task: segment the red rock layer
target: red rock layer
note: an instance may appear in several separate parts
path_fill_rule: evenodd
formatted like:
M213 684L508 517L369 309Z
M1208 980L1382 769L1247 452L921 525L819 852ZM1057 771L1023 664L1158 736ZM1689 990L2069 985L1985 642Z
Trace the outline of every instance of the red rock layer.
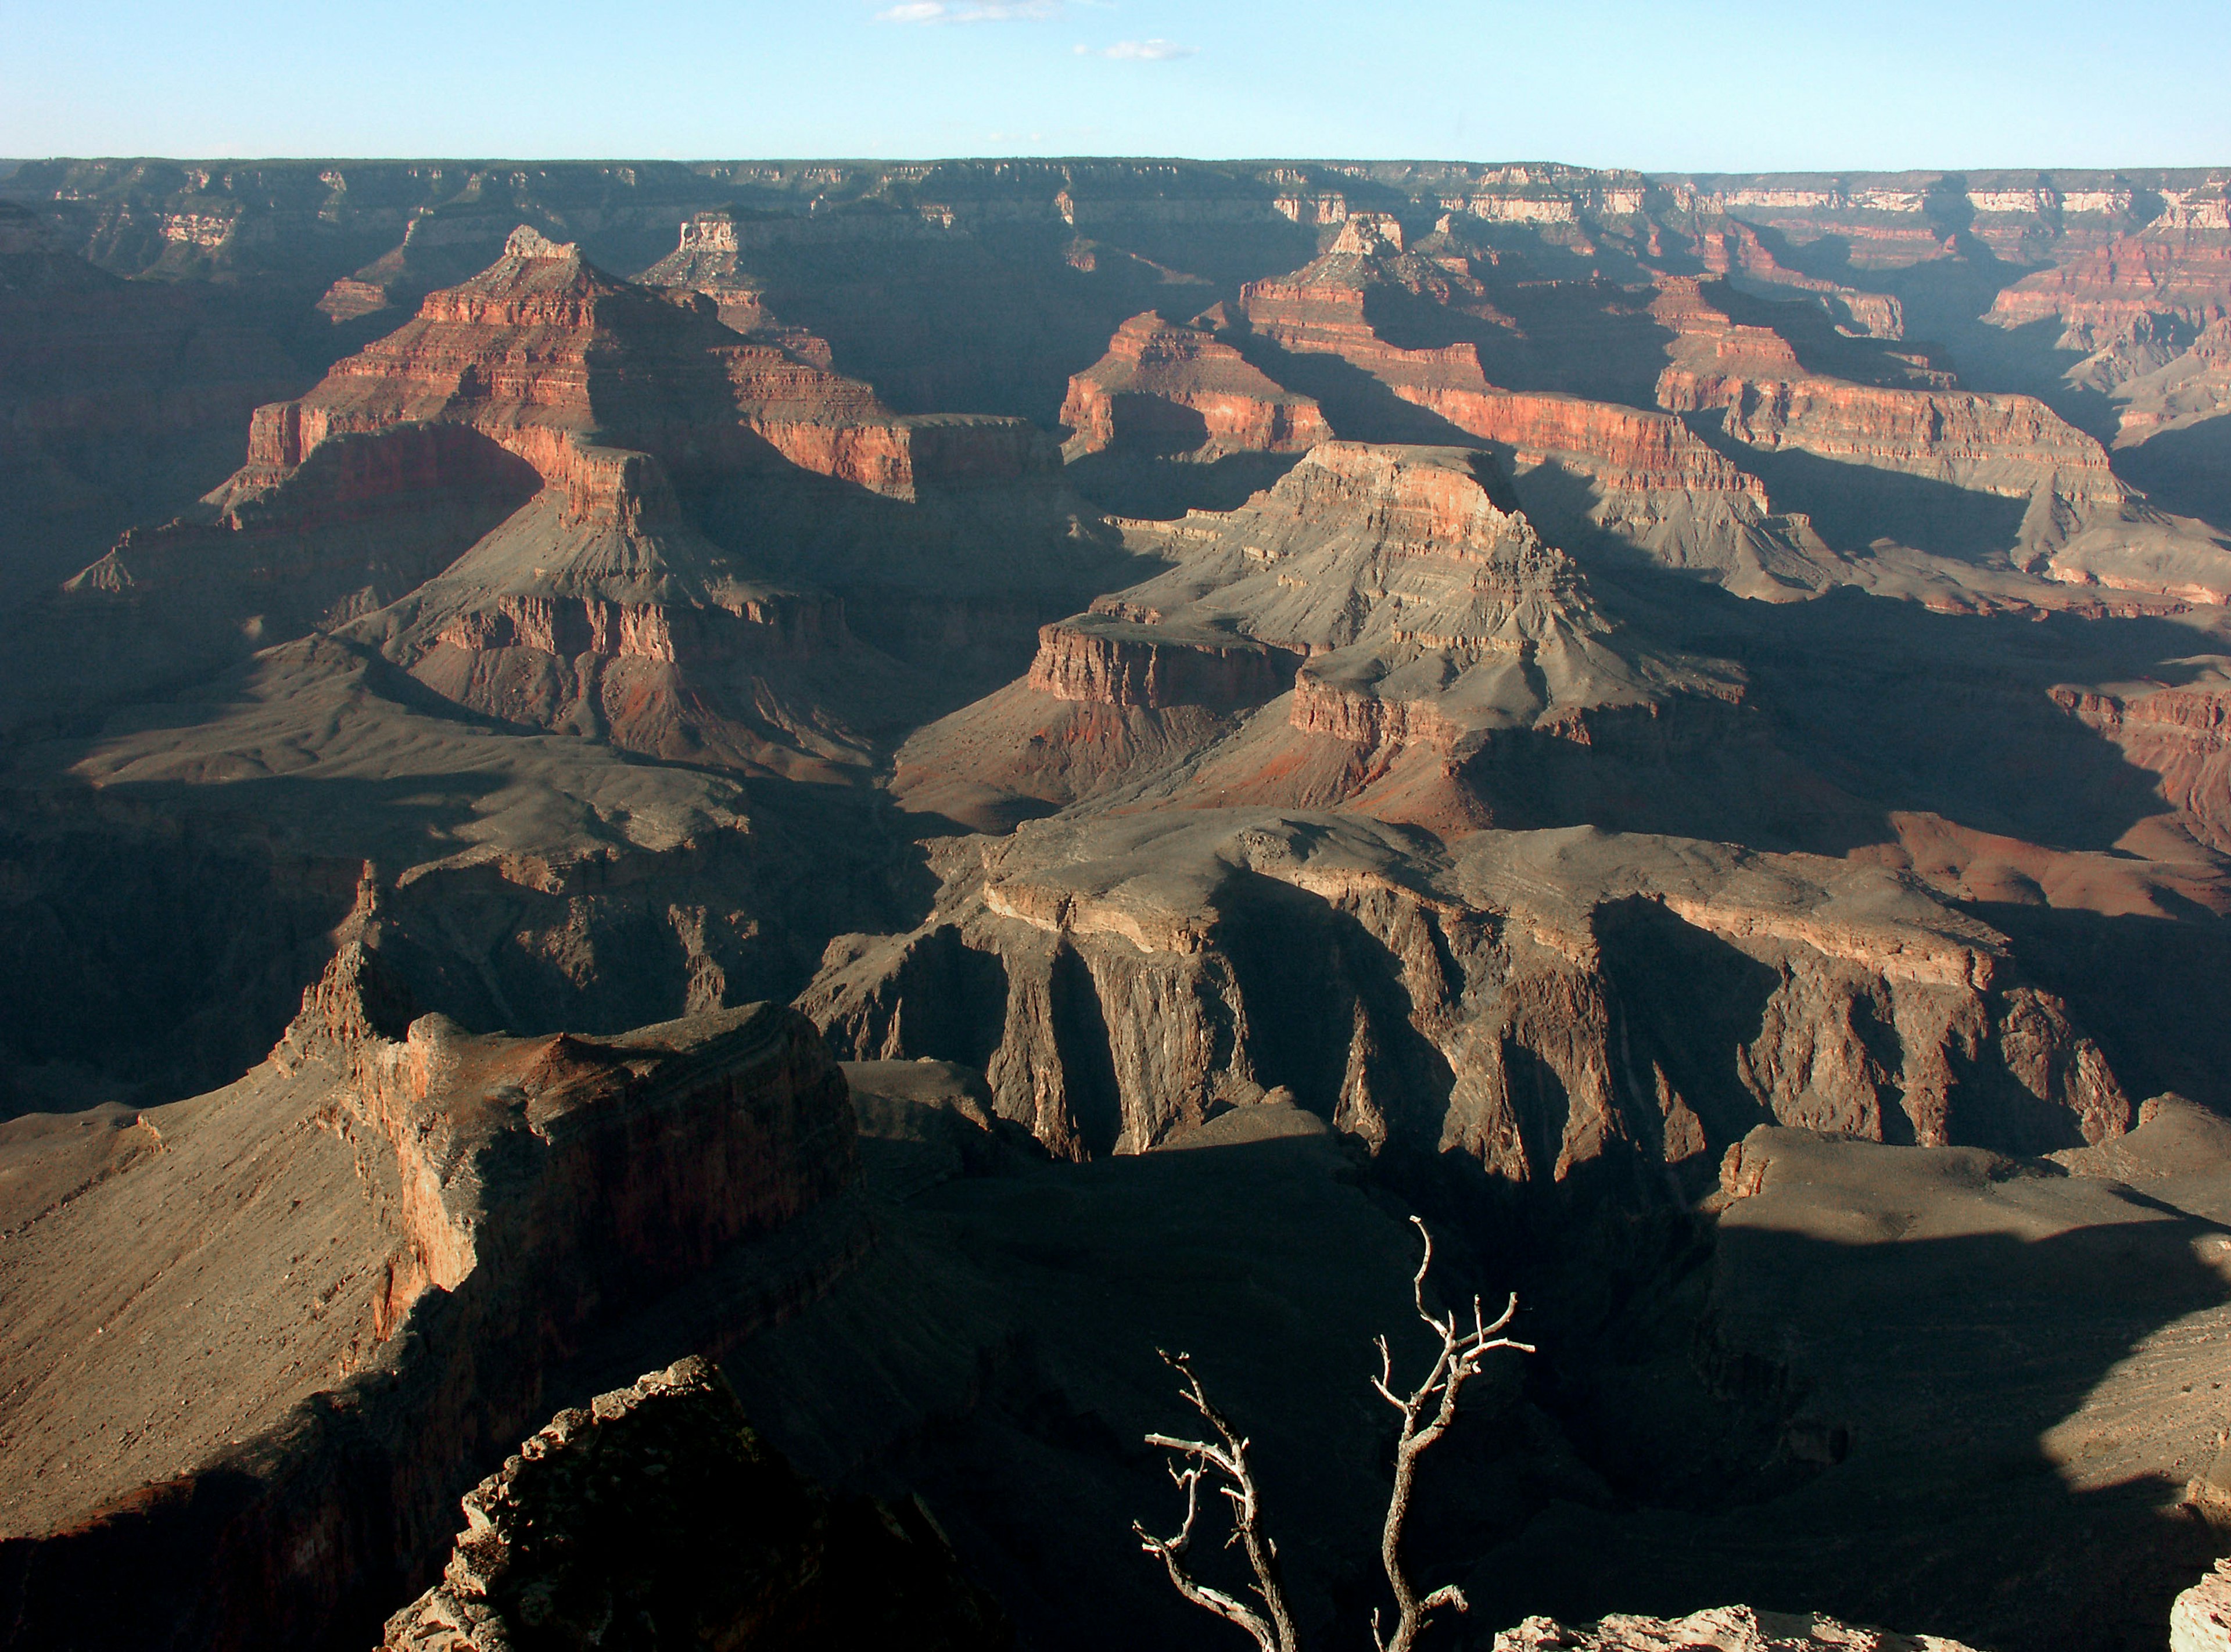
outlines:
M2052 318L2064 322L2066 345L2092 351L2153 317L2176 317L2195 330L2231 312L2231 236L2218 228L2155 229L2123 237L2021 279L1996 294L1988 318L2001 325L2019 326Z
M1396 394L1482 439L1510 444L1523 464L1554 458L1572 463L1607 488L1627 492L1663 490L1742 497L1764 512L1768 503L1762 484L1723 459L1667 415L1558 394L1509 392L1489 384L1476 346L1466 343L1432 349L1402 349L1383 342L1365 316L1367 289L1383 275L1363 261L1328 257L1289 278L1251 283L1242 290L1241 306L1252 329L1288 351L1337 354L1381 380Z
M462 286L429 294L413 320L336 367L300 401L258 410L245 468L228 493L273 484L332 436L417 423L466 423L534 466L547 481L561 482L584 442L639 448L676 463L742 465L779 460L896 497L911 497L919 484L1004 475L1046 468L1051 461L1017 420L906 420L888 411L868 386L772 343L743 340L717 321L707 300L638 287L597 271L573 251L522 228L495 265Z
M1850 330L1875 338L1893 339L1904 337L1903 307L1894 296L1857 290L1791 270L1781 264L1752 227L1731 217L1697 237L1697 252L1706 270L1716 275L1743 277L1756 284L1810 294Z
M1675 335L1656 390L1659 404L1676 414L1721 410L1728 434L1769 452L1794 447L1839 461L1873 466L2021 498L2048 482L2061 498L2081 502L2121 503L2127 492L2111 474L2105 449L2032 397L1964 392L1950 388L1949 376L1914 364L1911 370L1926 388L1857 384L1807 372L1789 342L1769 328L1736 323L1705 297L1697 281L1665 281L1650 313Z
M1090 454L1143 438L1143 444L1162 448L1170 437L1201 439L1186 443L1206 455L1231 450L1300 452L1332 435L1321 410L1312 399L1287 391L1245 361L1238 351L1198 328L1168 325L1149 311L1128 319L1111 339L1107 354L1092 368L1071 377L1060 420L1073 429L1072 450Z
M1367 753L1397 751L1413 745L1428 745L1445 754L1452 754L1466 730L1430 700L1394 699L1334 684L1305 669L1297 678L1289 722L1298 732L1335 739Z
M1225 711L1263 703L1289 687L1297 655L1237 636L1214 639L1096 614L1048 625L1040 631L1040 648L1027 677L1028 687L1061 700L1130 709L1155 710L1185 705Z
M2105 450L2032 397L1968 392L1904 390L1818 378L1757 380L1669 366L1659 381L1660 403L1676 413L1721 410L1728 434L1765 451L1794 448L1832 460L1916 474L2009 497L2027 497L2048 483L2060 497L2077 501L2120 504L2129 492L2112 474Z
M2231 854L2231 685L2217 674L2198 683L2140 693L2118 693L2069 687L2055 688L2053 698L2063 709L2119 746L2131 763L2160 775L2162 796L2180 812L2192 835L2219 851Z

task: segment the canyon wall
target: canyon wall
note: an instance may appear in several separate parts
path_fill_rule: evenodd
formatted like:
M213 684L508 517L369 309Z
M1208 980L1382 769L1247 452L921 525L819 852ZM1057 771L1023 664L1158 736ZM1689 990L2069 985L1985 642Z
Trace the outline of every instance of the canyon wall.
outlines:
M787 1223L837 1196L855 1173L851 1116L841 1076L809 1025L771 1005L714 1012L612 1039L472 1037L436 1014L410 1021L407 993L383 970L376 919L342 948L271 1059L232 1101L281 1122L297 1112L354 1155L364 1201L396 1249L374 1256L364 1332L338 1386L314 1365L274 1389L266 1410L232 1422L233 1439L201 1440L183 1409L141 1452L174 1452L191 1465L134 1490L128 1454L107 1471L45 1479L45 1500L13 1509L0 1558L11 1644L186 1645L346 1641L436 1562L456 1494L543 1410L546 1382L601 1328L752 1236ZM176 1288L132 1291L133 1306L41 1301L68 1278L10 1269L10 1313L102 1314L118 1321L106 1342L135 1370L78 1371L68 1391L110 1410L138 1403L154 1368L187 1366L227 1294L261 1288L262 1242L220 1248L224 1285L203 1265L204 1304L181 1301ZM106 1181L96 1197L37 1219L22 1238L32 1250L87 1243L105 1217L205 1152L217 1114L191 1101L158 1114L168 1147ZM20 1392L10 1401L10 1454L24 1474L49 1455L93 1468L116 1423L52 1394ZM234 1220L264 1223L284 1244L289 1176L301 1222L319 1223L326 1198L306 1158ZM111 1294L140 1266L160 1268L164 1239L142 1226L143 1257L112 1269ZM264 1322L261 1359L285 1361L288 1326ZM140 1582L126 1594L88 1586L123 1566ZM133 1354L134 1318L164 1352Z
M1401 831L1351 817L1225 810L1199 820L1046 822L947 851L938 912L909 935L839 939L801 1004L849 1058L938 1056L984 1067L999 1110L1070 1158L1142 1151L1206 1117L1277 1089L1378 1147L1470 1162L1504 1185L1646 1199L1707 1184L1726 1147L1759 1120L1851 1132L1876 1140L2027 1145L2105 1140L2129 1127L2131 1107L2098 1051L2054 997L2023 983L2002 938L1905 888L1836 863L1592 833L1476 834L1443 857Z

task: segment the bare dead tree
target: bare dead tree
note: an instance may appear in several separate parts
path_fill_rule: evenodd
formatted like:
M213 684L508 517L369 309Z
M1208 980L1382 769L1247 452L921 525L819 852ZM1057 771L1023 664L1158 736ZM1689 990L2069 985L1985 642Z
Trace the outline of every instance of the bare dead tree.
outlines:
M1496 1322L1485 1323L1479 1297L1472 1301L1474 1326L1461 1332L1454 1310L1437 1318L1426 1307L1423 1290L1433 1255L1431 1236L1421 1220L1413 1216L1425 1249L1413 1281L1413 1300L1418 1315L1438 1336L1441 1345L1426 1380L1405 1397L1392 1389L1392 1356L1386 1336L1376 1339L1382 1367L1371 1386L1402 1416L1395 1450L1394 1481L1381 1538L1381 1559L1396 1601L1397 1620L1391 1639L1381 1633L1379 1610L1374 1610L1372 1627L1378 1652L1410 1652L1429 1614L1446 1604L1467 1612L1470 1604L1460 1589L1450 1584L1419 1598L1400 1562L1400 1547L1413 1487L1417 1458L1445 1434L1454 1420L1463 1385L1480 1370L1487 1354L1503 1348L1533 1353L1535 1348L1503 1334L1515 1317L1518 1300L1513 1292Z
M1260 1500L1247 1459L1248 1442L1208 1398L1187 1354L1158 1353L1182 1378L1184 1396L1218 1436L1215 1441L1187 1440L1159 1434L1146 1435L1147 1442L1177 1454L1167 1468L1187 1498L1183 1520L1174 1536L1157 1539L1136 1520L1133 1526L1145 1552L1162 1558L1173 1584L1185 1599L1223 1617L1251 1635L1263 1652L1297 1652L1298 1640L1283 1588L1276 1546L1262 1530ZM1252 1589L1264 1605L1260 1611L1237 1597L1193 1578L1184 1563L1198 1515L1200 1482L1212 1473L1218 1478L1217 1490L1230 1501L1233 1531L1225 1545L1242 1544L1256 1578Z
M1148 1434L1146 1442L1175 1454L1167 1471L1186 1498L1184 1518L1175 1535L1160 1539L1134 1521L1143 1551L1161 1559L1180 1596L1248 1631L1263 1652L1297 1652L1298 1640L1281 1580L1277 1546L1263 1530L1260 1501L1247 1456L1249 1443L1209 1400L1187 1353L1161 1356L1183 1379L1182 1395L1212 1427L1214 1442ZM1381 1555L1396 1602L1397 1616L1391 1638L1381 1629L1381 1613L1374 1608L1371 1624L1377 1652L1411 1652L1430 1615L1446 1605L1465 1612L1469 1604L1459 1587L1447 1584L1420 1597L1409 1581L1399 1554L1419 1456L1445 1434L1456 1418L1461 1390L1497 1349L1535 1352L1535 1348L1504 1334L1515 1318L1518 1300L1514 1292L1497 1320L1487 1323L1479 1298L1472 1302L1473 1326L1463 1330L1454 1311L1436 1317L1427 1307L1423 1292L1432 1259L1432 1238L1421 1220L1413 1216L1425 1250L1413 1282L1414 1309L1441 1345L1426 1379L1406 1397L1394 1391L1391 1348L1384 1334L1375 1339L1381 1366L1371 1386L1401 1415L1395 1450L1394 1481L1382 1531ZM1232 1529L1225 1546L1241 1546L1248 1557L1263 1610L1194 1578L1185 1559L1199 1515L1201 1482L1210 1478L1232 1507Z

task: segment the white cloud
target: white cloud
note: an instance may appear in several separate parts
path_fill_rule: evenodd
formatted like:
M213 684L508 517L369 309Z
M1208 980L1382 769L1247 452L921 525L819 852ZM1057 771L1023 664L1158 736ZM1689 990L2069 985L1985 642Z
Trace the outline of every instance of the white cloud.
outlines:
M1195 55L1198 48L1160 38L1152 38L1145 40L1120 42L1102 49L1080 45L1075 48L1076 55L1100 56L1114 60L1147 61L1163 61Z
M1059 9L1057 0L908 0L876 14L876 20L893 23L943 24L1049 18Z

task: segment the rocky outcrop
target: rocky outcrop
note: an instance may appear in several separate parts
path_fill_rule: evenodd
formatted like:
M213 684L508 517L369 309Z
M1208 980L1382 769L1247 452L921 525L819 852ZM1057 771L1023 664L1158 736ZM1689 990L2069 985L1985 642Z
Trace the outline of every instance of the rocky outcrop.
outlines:
M2223 1652L2231 1647L2231 1561L2219 1561L2211 1575L2177 1597L2170 1619L2170 1652Z
M438 1015L417 1016L378 955L379 923L369 917L316 985L267 1067L228 1091L149 1115L163 1149L16 1228L4 1278L11 1324L90 1349L68 1367L14 1384L8 1412L9 1539L0 1549L14 1644L179 1646L342 1638L431 1559L450 1499L539 1411L553 1371L638 1304L835 1197L856 1173L852 1120L841 1076L808 1023L771 1005L715 1011L614 1038L472 1036ZM786 1291L810 1293L850 1255L841 1242L792 1280L740 1278L734 1300L741 1331ZM85 1580L124 1566L142 1579L135 1591L88 1593ZM193 1186L241 1184L205 1211ZM71 1319L96 1320L79 1339L60 1326Z
M1737 1606L1707 1610L1675 1620L1614 1614L1590 1625L1568 1626L1545 1617L1535 1617L1495 1636L1492 1652L1681 1652L1710 1648L1715 1652L1971 1652L1961 1642L1934 1636L1911 1636L1847 1625L1818 1614L1792 1615Z
M2100 1053L2055 998L2021 981L2003 938L1882 874L1808 858L1746 855L1698 843L1579 832L1477 833L1450 850L1354 816L1234 810L1199 816L1027 823L1009 839L956 844L943 861L944 892L930 920L905 936L839 938L801 1004L850 1059L939 1056L985 1067L999 1112L1071 1158L1143 1151L1218 1110L1284 1085L1307 1107L1377 1146L1465 1157L1507 1185L1588 1190L1624 1200L1706 1190L1724 1150L1762 1119L1891 1139L2042 1147L2114 1137L2129 1126L2131 1108Z
M1682 414L1719 410L1728 435L1769 453L1793 447L1838 462L1872 466L2006 496L2028 498L2041 487L2077 506L2120 506L2131 492L2113 476L2105 449L2032 397L1936 390L1904 390L1807 378L1761 380L1669 366L1659 384L1660 404Z
M1577 565L1541 539L1486 457L1456 450L1322 443L1271 489L1221 519L1203 516L1178 570L1101 603L1111 614L1152 619L1140 634L1216 624L1303 657L1290 720L1294 727L1391 747L1426 729L1452 755L1497 730L1567 728L1592 709L1646 704L1682 692L1732 698L1737 688L1702 668L1635 650L1595 605Z
M1126 708L1154 709L1188 705L1225 710L1261 704L1290 687L1297 655L1230 632L1188 632L1183 626L1141 625L1109 614L1088 614L1042 629L1040 649L1026 681L1031 689L1062 700Z
M499 1652L600 1642L619 1623L652 1644L774 1645L831 1651L865 1644L948 1652L1003 1647L1012 1638L994 1603L965 1580L944 1539L917 1503L837 1500L804 1481L751 1430L733 1393L710 1363L694 1357L557 1416L462 1500L466 1523L438 1584L386 1623L382 1652Z
M1506 390L1490 383L1475 342L1410 350L1384 342L1366 313L1374 291L1402 291L1493 324L1498 316L1480 285L1368 235L1349 240L1346 231L1341 248L1289 278L1251 283L1240 301L1249 328L1284 351L1336 354L1382 383L1395 396L1437 416L1451 426L1508 451L1522 487L1563 474L1580 479L1590 497L1574 514L1586 528L1612 535L1671 565L1710 573L1747 595L1786 597L1833 582L1822 565L1825 552L1803 524L1775 516L1763 484L1715 452L1667 414L1549 392Z
M2162 796L2182 816L2194 836L2218 849L2231 853L2231 683L2219 668L2208 668L2195 681L2177 687L2153 686L2108 689L2062 686L2053 690L2053 701L2066 712L2113 742L2133 765L2159 776Z
M1487 456L1475 450L1322 442L1274 486L1231 513L1196 513L1156 536L1178 565L1157 578L1096 600L1094 611L1048 628L1027 681L919 732L901 754L898 792L952 797L969 780L1040 802L1070 803L1122 778L1133 785L1167 777L1188 798L1347 806L1457 832L1494 817L1471 781L1474 765L1547 742L1585 745L1622 720L1648 721L1691 701L1720 715L1742 700L1741 679L1723 665L1667 655L1621 631L1596 605L1577 564L1541 539ZM1238 726L1217 720L1258 705L1269 709ZM1049 702L1108 711L1083 717Z
M1090 370L1072 376L1059 418L1074 431L1068 448L1080 455L1116 448L1213 458L1232 451L1302 452L1332 433L1316 402L1284 390L1245 361L1238 350L1199 328L1169 325L1148 311L1128 319L1111 339L1107 355Z

